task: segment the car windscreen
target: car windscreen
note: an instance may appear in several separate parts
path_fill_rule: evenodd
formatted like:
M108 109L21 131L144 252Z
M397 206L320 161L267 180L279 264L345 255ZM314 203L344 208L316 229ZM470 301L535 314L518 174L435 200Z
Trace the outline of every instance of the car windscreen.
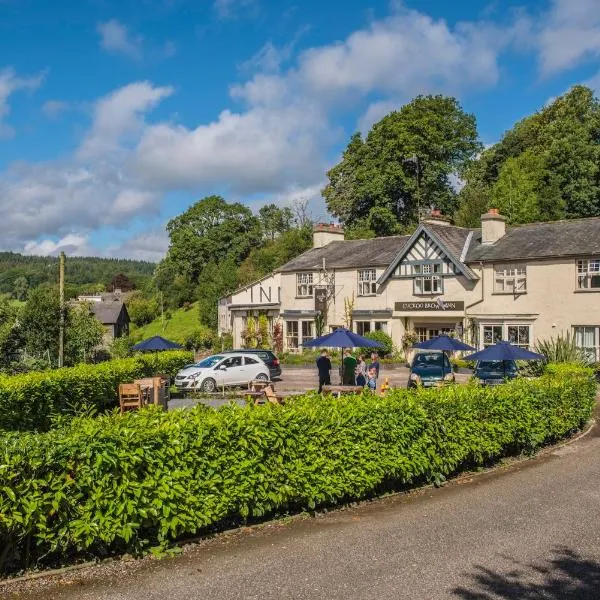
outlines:
M210 356L195 365L195 366L199 368L210 368L214 366L219 362L225 358L224 356L220 355L213 355L215 356Z
M480 361L477 366L477 372L502 372L513 373L517 371L517 367L514 361Z
M415 356L413 363L413 368L418 367L443 367L443 355L440 353L420 353Z

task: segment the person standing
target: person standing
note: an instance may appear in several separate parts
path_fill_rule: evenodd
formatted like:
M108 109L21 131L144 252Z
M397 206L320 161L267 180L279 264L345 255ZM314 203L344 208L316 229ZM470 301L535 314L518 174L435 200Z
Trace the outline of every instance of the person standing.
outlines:
M369 365L368 366L368 370L374 369L375 371L375 377L376 381L379 377L380 369L379 355L375 352L374 351L371 355L371 361Z
M359 355L359 357L356 369L356 385L363 387L367 384L367 366L364 355Z
M368 372L367 387L367 388L373 392L376 392L377 388L377 384L376 369L374 368L369 368Z
M318 371L319 381L319 388L318 390L320 394L324 385L331 385L330 373L331 369L331 362L326 349L321 352L321 356L317 359L316 363Z
M344 354L342 374L342 385L356 385L355 373L356 371L357 362L356 358L352 355L349 349L347 349Z

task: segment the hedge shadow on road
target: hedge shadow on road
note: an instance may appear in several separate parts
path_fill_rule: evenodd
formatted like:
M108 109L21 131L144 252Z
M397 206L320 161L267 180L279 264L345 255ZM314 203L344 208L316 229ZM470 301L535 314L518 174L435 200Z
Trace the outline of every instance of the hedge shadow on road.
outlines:
M501 600L505 599L534 600L598 600L600 596L600 563L592 559L583 557L572 549L561 547L554 551L555 557L542 563L524 565L519 563L514 570L507 572L496 572L481 566L476 567L475 573L467 575L473 580L473 585L468 587L461 586L454 589L453 594L464 600Z

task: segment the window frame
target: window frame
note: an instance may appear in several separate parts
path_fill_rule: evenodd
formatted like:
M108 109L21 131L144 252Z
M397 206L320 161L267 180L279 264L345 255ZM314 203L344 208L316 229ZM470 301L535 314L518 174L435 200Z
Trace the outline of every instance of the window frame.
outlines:
M300 272L296 274L296 298L310 298L314 296L314 273L310 272ZM306 290L301 289L306 287ZM307 293L302 293L305 291Z
M368 268L364 269L359 269L357 275L357 296L362 297L373 296L377 295L377 290L376 286L377 278L377 273L375 268ZM365 278L365 274L369 274L369 278Z
M527 343L520 342L517 338L517 342L509 342L512 344L527 350L531 349L533 342L533 324L513 321L508 321L504 322L484 322L480 323L480 347L483 349L496 343L503 340L509 340L509 328L528 328L527 339ZM485 342L485 328L501 329L501 336L499 339L492 334L492 342ZM516 336L520 337L519 332Z
M372 331L371 325L371 321L369 320L356 320L358 321L354 321L355 327L355 332L359 335L364 336ZM359 331L359 324L360 326L361 331ZM365 325L367 329L365 332Z
M600 258L596 257L581 259L576 259L576 291L600 291ZM591 285L594 279L597 279L598 285ZM587 281L588 285L582 285L582 280ZM595 269L590 269L591 264L595 266Z
M285 340L287 349L298 350L300 341L299 336L299 320L285 320ZM290 334L290 325L292 329L296 329L294 334L293 330ZM295 343L289 343L294 341L295 339Z
M493 294L520 295L527 293L527 264L511 263L499 263L493 265L493 275L494 279L493 288ZM512 289L507 289L507 285L512 281ZM501 290L498 282L502 283Z
M600 325L573 325L572 328L576 346L580 349L587 354L590 350L593 352L593 356L589 355L591 359L595 362L600 361ZM577 346L577 338L578 330L586 330L593 330L594 340L593 346Z

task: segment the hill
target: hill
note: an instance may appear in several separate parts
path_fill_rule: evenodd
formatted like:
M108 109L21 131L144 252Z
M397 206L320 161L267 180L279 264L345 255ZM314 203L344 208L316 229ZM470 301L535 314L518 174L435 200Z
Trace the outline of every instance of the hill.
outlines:
M156 264L148 262L124 259L119 259L92 257L68 257L65 264L65 280L67 284L79 287L90 285L106 286L116 275L123 274L139 288L148 278L152 277ZM15 281L23 277L27 282L27 288L34 288L44 284L53 284L58 282L58 269L59 261L57 257L28 256L10 252L0 252L0 293L14 294L15 290Z
M142 340L157 335L162 336L172 341L183 343L188 335L200 328L198 308L198 303L193 303L188 307L166 312L163 330L163 319L159 317L147 325L140 327L132 327L132 336L137 340Z

